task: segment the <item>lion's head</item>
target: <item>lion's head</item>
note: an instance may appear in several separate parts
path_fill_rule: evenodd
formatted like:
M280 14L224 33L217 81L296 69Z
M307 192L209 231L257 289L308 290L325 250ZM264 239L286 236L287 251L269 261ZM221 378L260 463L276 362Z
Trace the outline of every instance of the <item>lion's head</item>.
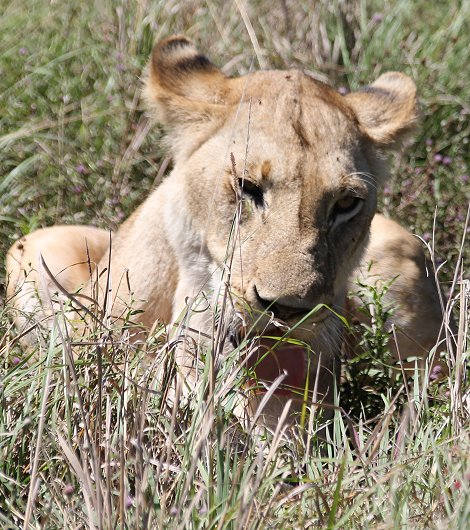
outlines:
M415 85L405 74L387 72L368 87L345 96L298 70L254 72L239 78L226 77L183 36L174 36L156 45L151 59L145 93L159 119L166 127L175 162L164 208L165 222L178 263L178 282L174 302L175 318L185 305L188 294L217 290L221 280L231 294L224 323L228 337L236 336L242 321L245 328L265 329L268 317L257 317L266 310L278 321L291 326L303 321L290 335L308 343L323 360L322 365L332 369L332 355L338 348L336 319L331 309L342 306L349 276L361 258L368 240L369 227L376 210L377 188L386 177L383 151L397 146L414 125L417 117ZM279 349L275 361L280 370L265 361L260 371L261 377L271 379L284 368L293 385L306 376L297 368L306 361L298 356L299 347L290 345ZM211 327L212 317L200 313L196 318L199 329Z

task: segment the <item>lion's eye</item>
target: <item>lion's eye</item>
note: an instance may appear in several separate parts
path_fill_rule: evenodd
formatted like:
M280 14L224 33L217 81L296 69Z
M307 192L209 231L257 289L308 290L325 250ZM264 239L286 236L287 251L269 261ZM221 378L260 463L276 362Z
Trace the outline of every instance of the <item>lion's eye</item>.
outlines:
M239 178L238 183L239 187L242 197L252 200L256 206L264 206L264 201L263 190L253 182L251 180Z
M348 221L358 214L362 208L364 204L364 199L353 195L346 195L339 199L335 204L332 210L330 217L330 221L331 225L335 226Z
M337 201L335 207L336 211L339 212L344 213L349 211L352 210L361 199L358 198L351 195L342 198Z

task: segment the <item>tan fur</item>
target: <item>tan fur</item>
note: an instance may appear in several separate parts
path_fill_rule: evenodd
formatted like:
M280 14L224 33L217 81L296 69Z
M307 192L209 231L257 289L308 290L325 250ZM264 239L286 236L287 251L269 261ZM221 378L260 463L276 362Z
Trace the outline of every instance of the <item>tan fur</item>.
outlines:
M67 303L67 296L61 296L58 288L42 265L41 258L55 279L66 291L73 292L85 288L83 294L90 295L89 289L90 281L97 264L102 258L109 246L110 240L109 232L90 226L56 226L39 230L20 239L11 247L6 258L7 282L7 301L12 299L17 310L15 318L18 329L22 331L51 314L54 307L59 310L60 302ZM36 334L29 334L23 342L26 347L36 338ZM59 304L50 305L53 300Z
M382 149L397 146L414 125L417 117L415 84L401 73L386 73L369 87L344 98L331 88L295 70L256 72L240 78L227 78L184 37L176 36L157 44L151 58L145 96L157 118L167 129L167 142L173 152L174 170L114 235L111 256L113 314L120 316L132 299L134 306L143 310L139 323L151 328L155 321L180 321L207 335L213 333L214 315L224 305L223 319L217 323L223 337L241 329L262 332L271 321L264 311L267 307L280 323L292 325L318 304L341 310L351 274L361 260L369 238L369 228L376 209L376 187L387 177ZM12 279L9 294L19 291L14 302L21 309L30 295L19 281L30 263L38 270L37 253L41 250L55 273L67 263L83 262L83 256L71 255L70 246L83 248L84 237L77 226L36 232L27 238L22 252L12 246L6 265ZM309 317L290 335L309 344L314 353L310 366L313 375L320 369L318 397L331 402L337 371L337 358L341 337L338 319L325 307ZM193 353L181 347L177 358L186 377L195 378ZM63 272L62 279L71 290L85 280L84 269L74 267ZM416 273L404 264L403 277L416 288L422 280L422 269ZM97 241L97 255L105 250L106 233L86 234L87 242ZM408 253L409 237L398 237L397 257L401 250ZM371 253L383 232L373 229ZM377 257L387 271L389 257L386 252ZM191 304L194 309L209 305L211 310L184 313ZM100 272L108 268L107 252L99 264ZM422 250L414 247L416 261ZM351 203L356 209L352 214L347 208ZM386 222L376 217L373 225ZM224 350L232 347L227 339Z
M413 236L397 223L380 215L376 215L371 226L371 239L360 268L353 276L353 280L380 290L387 285L383 301L385 307L392 308L393 312L387 323L387 330L392 331L395 327L395 333L388 346L396 359L413 372L415 365L414 361L404 362L410 357L425 360L430 351L437 345L436 353L446 349L443 321L443 312L431 264L427 261L423 252L423 245L417 237ZM357 320L364 321L364 315L357 310L360 300L351 299L349 308ZM432 364L439 364L443 376L446 372L445 363L440 363L437 354ZM352 290L356 290L357 286L351 285Z

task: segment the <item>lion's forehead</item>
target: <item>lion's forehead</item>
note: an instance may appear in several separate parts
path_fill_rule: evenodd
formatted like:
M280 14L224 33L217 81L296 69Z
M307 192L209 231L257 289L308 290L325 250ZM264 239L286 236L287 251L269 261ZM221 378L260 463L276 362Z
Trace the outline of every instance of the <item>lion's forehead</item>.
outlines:
M231 103L238 103L240 93L246 101L251 100L253 104L271 98L275 100L286 97L296 103L306 104L312 102L321 100L332 108L335 107L354 120L354 114L343 96L327 84L313 79L299 70L292 70L286 71L272 70L270 71L258 71L236 79L231 79L228 87L235 95L236 100Z
M319 129L325 130L325 121L316 128L293 127L288 121L278 125L279 130L273 131L276 126L276 121L264 128L254 115L249 127L241 127L238 134L232 135L232 140L224 142L224 146L229 146L229 155L225 160L226 174L233 175L234 166L241 175L244 170L247 176L267 186L272 185L279 187L293 189L303 188L304 192L313 193L321 187L329 189L346 188L351 186L361 179L361 175L369 171L367 160L361 148L360 138L346 133L344 128L335 133L331 130L322 134Z
M244 101L234 109L232 118L229 122L242 135L250 129L254 136L262 137L267 135L276 142L288 139L291 143L297 144L301 147L309 147L313 149L322 144L345 144L360 135L354 119L332 102L313 95L305 96L297 94L295 90L287 90L283 92L263 95Z
M267 120L274 126L282 124L291 126L297 136L299 128L304 128L306 132L311 134L311 138L305 140L314 140L321 133L328 130L336 130L340 132L346 127L356 125L357 121L354 113L345 100L337 91L327 85L314 80L299 71L270 71L268 72L258 72L242 78L244 85L241 98L244 104L245 112L249 112L251 119ZM237 107L240 102L238 99L235 103Z
M330 185L337 186L343 185L348 175L360 171L367 171L365 160L361 153L362 137L353 113L342 101L342 97L329 87L314 82L299 72L262 72L250 83L248 79L243 101L234 106L232 114L226 123L223 134L230 152L256 177L267 177L273 182L280 181L286 186L304 179L306 186Z

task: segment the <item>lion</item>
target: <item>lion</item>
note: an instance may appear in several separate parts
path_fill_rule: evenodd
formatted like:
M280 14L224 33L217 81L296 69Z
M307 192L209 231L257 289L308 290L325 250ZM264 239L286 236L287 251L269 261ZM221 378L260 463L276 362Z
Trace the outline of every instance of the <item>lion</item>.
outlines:
M132 305L137 336L161 321L192 338L181 342L175 357L182 377L194 385L199 370L194 351L217 333L225 353L240 348L239 362L249 371L246 410L253 414L272 384L274 388L262 416L278 419L287 402L295 414L305 401L305 385L315 386L315 402L333 403L339 374L339 354L343 341L341 315L353 278L366 274L372 261L374 276L399 277L387 295L401 304L394 317L401 334L401 355L420 355L437 342L443 320L434 277L427 274L424 255L418 241L396 223L377 214L377 191L388 177L386 152L399 149L416 125L418 113L415 83L403 73L387 72L367 87L346 95L298 70L253 72L241 77L227 77L184 36L173 36L154 45L143 95L157 120L166 128L166 141L174 160L174 169L112 236L105 230L84 226L57 226L36 231L14 244L7 255L8 294L18 311L16 319L20 330L48 317L58 291L80 292L83 305L92 297L108 307L115 319L123 319ZM408 293L415 293L419 303L411 304ZM90 275L96 279L98 288L93 291Z

